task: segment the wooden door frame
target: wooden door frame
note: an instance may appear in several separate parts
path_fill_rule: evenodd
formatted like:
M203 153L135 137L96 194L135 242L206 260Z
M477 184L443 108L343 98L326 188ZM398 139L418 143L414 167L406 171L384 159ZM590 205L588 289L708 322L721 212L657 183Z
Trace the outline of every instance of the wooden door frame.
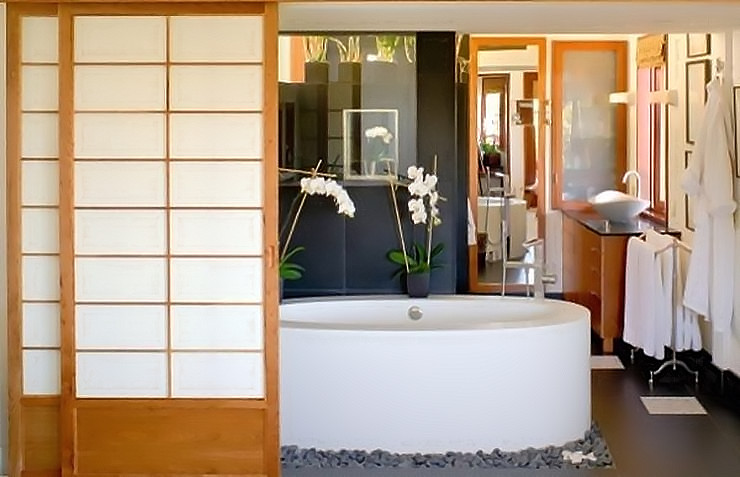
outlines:
M509 104L511 100L510 95L510 86L511 77L510 73L489 73L491 74L480 75L482 94L487 92L485 86L487 82L499 83L501 87L503 100L500 105L499 111L501 119L500 137L499 141L503 143L504 155L502 164L507 172L511 170L510 165L510 128L509 119L510 111ZM482 120L484 116L485 108L485 103L482 99L478 112L479 116L478 126L482 126Z
M114 402L121 404L120 409L172 410L180 412L232 409L260 414L262 475L280 476L278 323L277 216L277 94L278 20L277 3L273 1L179 3L161 0L145 3L9 2L6 13L7 32L7 141L6 145L7 185L8 329L9 475L16 477L24 473L27 439L23 419L23 407L52 406L59 410L59 445L61 457L61 476L81 475L76 469L76 415L78 409L100 409ZM253 399L77 399L76 394L75 371L76 349L75 341L74 242L74 136L73 19L75 15L200 15L260 15L263 19L263 176L263 274L264 398ZM59 26L59 208L60 250L61 396L23 396L22 352L21 187L20 175L21 147L21 60L20 41L22 16L50 16L58 18ZM34 476L59 475L59 470L31 471Z
M525 188L524 197L526 201L527 195L526 187L534 181L538 180L537 167L537 150L530 147L531 141L535 141L534 130L535 125L530 126L526 124L523 131L524 171L524 186ZM523 90L525 99L532 98L534 94L534 89L535 81L538 86L540 79L537 72L526 71L523 75L523 79L524 85ZM544 199L535 195L538 201ZM528 172L533 173L528 176Z
M553 66L552 83L552 140L552 147L551 151L552 161L552 188L551 201L553 209L586 210L591 209L591 205L584 201L573 201L563 202L562 197L562 169L563 165L562 156L563 143L562 138L562 123L559 117L563 102L562 91L563 55L566 51L614 51L616 56L615 91L626 91L628 79L628 42L623 40L614 41L552 41L552 62ZM619 180L627 169L627 104L616 104L615 135L615 189L625 189Z
M524 47L532 45L538 47L538 72L539 78L546 78L547 72L547 41L545 37L533 37L475 36L470 38L470 57L468 107L469 114L468 121L468 159L469 163L468 186L468 196L471 206L477 209L478 189L477 185L478 177L478 139L476 134L478 121L477 117L478 73L478 53L488 48L499 47ZM538 128L540 140L537 146L537 175L543 179L538 181L537 193L539 197L544 197L545 191L545 114L546 82L541 80L538 84L537 96L540 106L540 113L538 117ZM468 246L468 272L469 290L474 293L489 293L501 291L501 284L487 283L480 283L478 269L478 243ZM537 210L538 236L544 238L546 229L545 208L545 200L538 200ZM507 285L506 290L513 292L520 292L525 291L526 285Z

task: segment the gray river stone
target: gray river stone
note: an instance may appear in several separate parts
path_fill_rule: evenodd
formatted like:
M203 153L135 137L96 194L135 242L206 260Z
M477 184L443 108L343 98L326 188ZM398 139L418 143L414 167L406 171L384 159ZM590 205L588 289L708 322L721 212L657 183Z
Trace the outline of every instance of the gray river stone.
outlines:
M377 468L515 468L560 469L613 467L613 460L606 443L597 425L594 423L581 439L567 443L562 446L550 446L538 449L532 448L511 452L502 451L497 448L490 451L482 450L475 452L452 452L428 454L414 453L393 453L378 449L369 452L361 450L327 450L311 448L307 449L291 445L281 447L281 463L284 468L339 468L354 467ZM585 460L577 465L565 460L562 454L564 450L575 452L580 451L585 455L593 452L596 460Z

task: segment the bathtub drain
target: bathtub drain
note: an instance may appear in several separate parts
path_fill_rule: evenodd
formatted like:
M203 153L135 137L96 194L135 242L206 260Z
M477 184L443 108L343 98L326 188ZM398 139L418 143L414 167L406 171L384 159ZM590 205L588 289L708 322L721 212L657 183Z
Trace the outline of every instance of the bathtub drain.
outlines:
M412 320L418 320L422 318L423 314L423 313L422 309L418 306L415 305L408 308L408 317Z

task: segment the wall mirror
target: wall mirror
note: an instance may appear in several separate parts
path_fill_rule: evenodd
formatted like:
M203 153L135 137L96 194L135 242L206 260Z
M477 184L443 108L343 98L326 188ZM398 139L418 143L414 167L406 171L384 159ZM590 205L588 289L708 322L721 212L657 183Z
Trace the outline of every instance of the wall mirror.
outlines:
M483 292L500 291L504 285L507 292L522 292L532 280L532 270L520 266L521 262L534 262L534 248L526 248L524 242L536 238L544 238L544 140L544 112L542 107L545 90L545 40L536 38L475 37L471 38L471 78L469 102L470 160L470 173L469 196L476 225L476 244L470 246L470 282L472 291Z
M382 179L390 172L403 171L416 160L416 58L414 34L341 35L327 32L319 35L280 35L279 99L280 111L280 167L305 170L312 168L321 160L323 172L336 174L339 179L350 180Z

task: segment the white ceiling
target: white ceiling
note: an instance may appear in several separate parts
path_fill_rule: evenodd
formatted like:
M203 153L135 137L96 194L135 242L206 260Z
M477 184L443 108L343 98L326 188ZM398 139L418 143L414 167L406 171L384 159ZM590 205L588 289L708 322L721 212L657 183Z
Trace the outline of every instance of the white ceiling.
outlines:
M280 31L447 31L497 34L594 33L671 33L720 31L740 28L740 0L670 1L623 1L619 2L585 1L558 2L554 1L519 0L499 2L467 1L412 1L357 3L322 1L320 2L279 3Z

